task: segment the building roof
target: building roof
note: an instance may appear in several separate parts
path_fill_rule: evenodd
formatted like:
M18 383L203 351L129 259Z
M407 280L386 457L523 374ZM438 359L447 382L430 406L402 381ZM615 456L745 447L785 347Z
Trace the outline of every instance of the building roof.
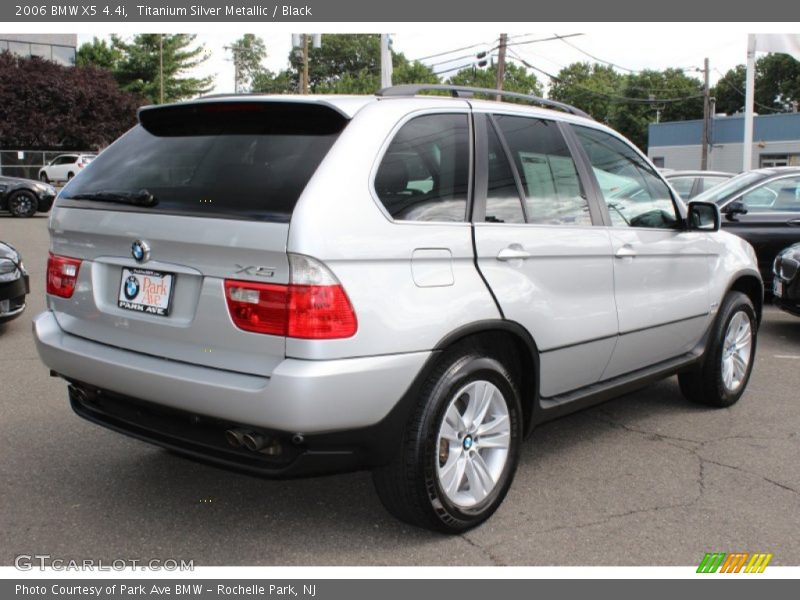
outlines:
M701 145L703 120L692 120L649 124L649 147ZM757 115L754 119L754 141L773 141L800 140L800 113L780 113L768 115ZM743 143L744 120L743 113L730 116L716 117L711 121L711 140L712 144Z

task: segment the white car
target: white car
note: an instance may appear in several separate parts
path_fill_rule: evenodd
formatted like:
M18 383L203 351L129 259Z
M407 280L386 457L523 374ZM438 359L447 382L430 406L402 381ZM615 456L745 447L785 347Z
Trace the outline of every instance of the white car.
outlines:
M52 182L62 182L69 181L91 162L97 156L94 154L63 154L56 157L47 165L39 170L39 179L45 183Z

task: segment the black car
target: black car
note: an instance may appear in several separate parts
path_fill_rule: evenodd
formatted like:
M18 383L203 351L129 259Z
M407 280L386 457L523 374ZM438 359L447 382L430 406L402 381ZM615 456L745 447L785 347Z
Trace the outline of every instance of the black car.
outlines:
M25 310L25 298L29 291L29 277L23 266L21 256L12 246L0 241L0 323L6 322L19 316Z
M32 180L4 176L0 176L0 210L9 211L14 217L31 217L37 212L45 212L49 211L56 196L56 190L52 185Z
M781 251L776 258L774 264L773 296L774 304L783 310L800 317L800 244L795 244Z
M800 167L776 167L745 172L694 198L693 200L715 202L723 215L722 224L723 229L746 239L755 248L762 277L766 283L771 280L773 263L778 253L788 246L800 241Z

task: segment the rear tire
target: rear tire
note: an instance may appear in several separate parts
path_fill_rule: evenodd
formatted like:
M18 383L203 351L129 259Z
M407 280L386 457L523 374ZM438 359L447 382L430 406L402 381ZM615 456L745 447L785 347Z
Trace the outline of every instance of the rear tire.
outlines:
M702 365L690 371L679 374L679 383L682 394L688 399L694 402L720 408L731 406L737 402L745 390L753 368L757 336L757 319L754 306L749 297L740 292L731 292L725 297L709 337L708 344Z
M40 180L44 183L50 184L49 183L50 181L46 173L44 172L43 171L40 175Z
M70 172L67 176L67 180L68 182L74 177L74 173Z
M11 195L8 200L7 207L12 216L16 217L25 218L31 217L37 212L38 206L38 200L35 194L26 190L20 190Z
M400 520L416 526L448 533L461 533L488 519L500 505L510 487L517 465L522 436L522 413L518 389L514 377L502 363L473 347L461 347L444 355L423 386L417 406L406 425L401 446L390 464L373 471L373 480L378 494L386 509Z

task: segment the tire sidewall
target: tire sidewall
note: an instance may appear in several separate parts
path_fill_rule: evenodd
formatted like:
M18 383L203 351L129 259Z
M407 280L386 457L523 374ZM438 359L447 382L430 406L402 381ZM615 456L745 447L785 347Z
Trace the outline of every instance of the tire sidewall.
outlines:
M708 374L713 378L716 395L721 404L728 406L734 404L743 394L748 384L754 366L757 340L757 320L754 308L751 301L744 294L736 294L724 305L722 314L715 331L714 342L714 350L710 358L711 362L705 366L712 371ZM723 381L722 374L722 355L724 351L724 340L731 321L738 312L744 312L750 321L752 340L749 359L745 374L741 384L735 391L728 390Z
M425 493L431 509L439 520L450 530L461 531L475 526L492 515L504 498L510 486L518 462L522 433L522 412L518 393L506 369L495 359L473 355L468 355L457 361L444 374L434 386L428 398L427 410L420 433L421 448L418 455L421 459ZM446 411L455 394L466 385L477 380L488 381L497 387L503 395L509 414L511 438L507 460L497 484L490 494L476 506L465 509L452 503L442 489L436 471L438 459L437 443L439 430Z
M38 200L34 193L24 190L15 193L8 199L8 209L14 217L27 218L32 216L37 212L38 206ZM14 210L14 201L21 196L28 196L31 202L31 208L29 212L25 213L20 213Z

